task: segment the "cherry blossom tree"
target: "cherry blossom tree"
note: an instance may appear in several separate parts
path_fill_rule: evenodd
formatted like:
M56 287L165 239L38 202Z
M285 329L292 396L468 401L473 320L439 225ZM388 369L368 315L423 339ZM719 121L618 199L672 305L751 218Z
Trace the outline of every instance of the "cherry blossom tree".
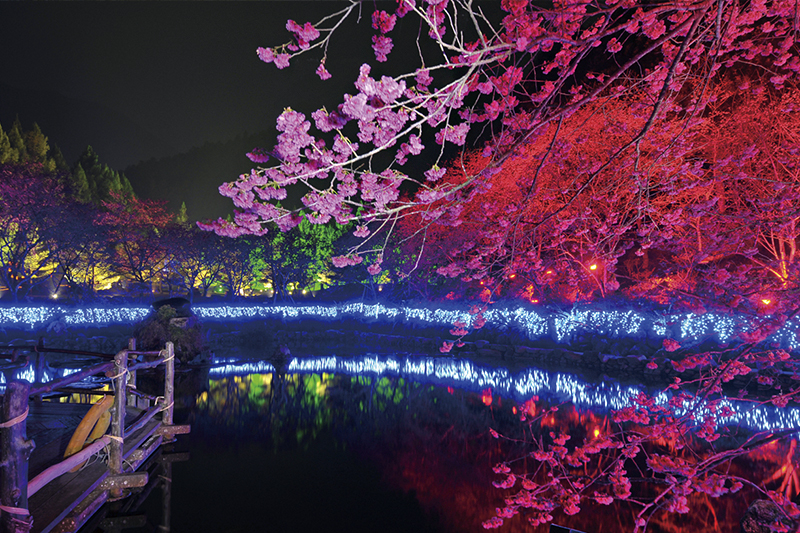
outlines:
M713 108L687 125L667 118L655 120L639 151L619 157L594 179L581 196L572 194L582 184L573 177L605 164L607 155L627 142L625 132L638 128L645 117L636 116L642 102L630 96L598 100L581 109L526 146L494 176L492 188L460 204L462 224L457 231L437 223L400 222L397 241L403 242L402 255L424 251L421 261L423 279L435 271L459 282L479 280L504 284L503 295L533 300L574 302L612 295L615 291L665 304L727 308L754 314L764 310L792 314L799 304L792 274L796 259L796 210L792 207L798 200L796 145L798 87L791 85L779 92L765 89L760 95L738 95L732 82L716 88ZM462 158L463 170L449 170L441 180L456 187L487 160L474 151Z
M626 140L596 167L578 169L566 201L570 204L589 193L595 181L620 157L630 157L641 167L642 151L657 120L671 114L677 128L706 113L716 83L732 70L747 64L770 73L768 83L781 88L800 67L792 32L796 30L795 3L671 2L652 5L633 2L558 2L546 8L520 0L504 0L502 16L494 19L470 1L403 1L391 13L378 9L373 15L375 59L381 63L392 50L392 32L399 18L415 17L434 46L408 42L410 50L419 50L419 69L392 75L372 76L373 67L365 63L355 83L356 94L349 94L333 109L322 107L310 115L287 108L278 119L277 163L269 167L265 151L254 151L249 155L259 166L236 181L220 186L220 193L232 198L237 209L233 222L219 220L204 227L229 235L265 233L265 223L274 222L282 229L294 227L303 216L313 223L361 221L360 227L388 229L399 217L408 215L453 225L461 223L460 205L492 186L495 173L520 154L520 147L535 141L573 113L599 100L635 93L641 121L622 135ZM283 46L257 49L259 59L283 69L298 55L322 52L318 73L323 79L329 76L325 66L328 48L344 18L358 13L359 2L355 2L317 23L286 23L294 39ZM447 166L458 167L458 159L445 159L446 146L464 146L481 141L485 163L456 185L441 180ZM288 187L303 188L302 207L291 209L277 205L286 197ZM409 158L420 156L430 162L424 175L410 175L402 170ZM355 247L347 257L350 263L365 248ZM381 164L380 153L389 154L389 164Z
M0 279L16 301L25 296L32 288L49 280L56 267L54 239L57 230L62 224L62 209L66 201L64 186L57 177L47 172L41 164L25 163L0 166Z
M785 351L752 348L796 311L797 132L798 19L795 1L739 3L732 0L646 3L624 0L533 3L523 0L502 0L500 15L469 0L400 0L393 11L376 7L372 15L374 63L362 65L351 95L315 110L286 109L277 119L277 146L248 154L257 167L219 189L237 207L234 218L200 225L224 235L263 235L270 222L287 231L304 219L312 223L355 223L359 243L333 261L338 267L363 263L370 256L381 269L390 249L413 242L416 253L405 274L422 265L425 252L436 256L426 269L476 287L483 302L473 308L476 323L498 292L519 283L522 292L574 302L619 291L702 310L707 303L758 312L771 300L762 291L782 291L779 311L738 348L684 355L674 340L664 344L671 357L647 365L668 364L691 375L666 389L667 405L645 394L614 415L614 432L568 445L569 435L554 434L533 450L532 473L522 460L497 466L507 503L484 527L495 527L517 514L527 513L535 524L550 522L553 508L575 513L588 498L600 504L631 499L632 471L656 483L655 493L639 501L633 527L641 531L657 511L686 513L688 497L697 491L715 497L756 481L731 477L724 469L729 462L782 436L780 432L758 433L723 449L713 444L721 437L715 422L728 416L723 398L732 382L746 375L770 390L752 401L781 407L797 398L798 388L780 376L797 376L795 363ZM299 55L319 54L318 76L327 80L326 56L344 19L359 14L361 3L355 1L317 23L287 21L290 43L257 49L258 58L283 70ZM391 73L379 65L400 46L420 58L416 69ZM399 20L420 24L417 41L394 43ZM800 510L779 493L765 493L794 519ZM290 188L303 196L299 207L286 203ZM461 337L468 331L461 324L452 334ZM400 228L405 232L393 241L390 234Z

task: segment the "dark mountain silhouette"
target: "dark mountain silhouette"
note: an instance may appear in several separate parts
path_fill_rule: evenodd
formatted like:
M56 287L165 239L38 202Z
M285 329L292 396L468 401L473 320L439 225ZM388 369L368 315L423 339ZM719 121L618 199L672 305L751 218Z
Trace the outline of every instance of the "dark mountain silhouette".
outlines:
M158 159L152 159L127 167L124 172L130 181L137 195L142 198L168 201L167 209L176 213L180 208L182 201L186 203L189 221L194 221L222 217L233 212L233 204L231 200L218 194L218 187L224 182L235 181L240 174L249 173L254 164L246 157L246 153L257 147L268 147L275 143L269 140L274 133L263 132L254 134L245 133L225 142L207 143L183 153Z
M178 151L169 141L160 138L127 117L95 102L71 98L56 92L16 87L0 83L0 122L7 130L18 115L23 126L27 130L35 121L48 138L50 145L56 143L60 148L70 166L88 145L92 146L95 150L110 167L118 169L144 158L165 156Z

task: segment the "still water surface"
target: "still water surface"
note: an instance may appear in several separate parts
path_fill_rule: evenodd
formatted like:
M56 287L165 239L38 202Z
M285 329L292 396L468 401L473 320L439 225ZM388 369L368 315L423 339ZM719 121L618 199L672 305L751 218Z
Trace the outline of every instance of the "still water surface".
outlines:
M127 515L146 513L146 522L126 532L157 531L160 524L175 532L325 531L424 532L458 533L483 530L480 523L494 516L495 508L503 506L504 492L492 486L494 464L530 452L530 443L510 443L491 438L490 428L509 435L521 432L523 411L531 415L559 404L559 412L542 420L540 430L588 434L608 428L608 409L617 405L627 388L611 382L588 384L572 376L532 369L516 374L447 359L415 359L369 355L353 359L316 358L290 361L286 374L278 374L266 363L229 362L207 372L184 373L178 386L176 422L192 424L191 434L178 437L174 452L189 451L172 464L170 472L159 472L162 484L144 500L139 510L125 509ZM738 523L752 495L744 491L733 497L694 501L690 515L668 515L652 522L647 531L738 531ZM594 533L630 530L630 508L625 504L587 507L576 516L554 515L556 523ZM783 451L774 449L774 458L765 453L740 467L767 478ZM500 531L547 531L530 527L521 520L509 520Z

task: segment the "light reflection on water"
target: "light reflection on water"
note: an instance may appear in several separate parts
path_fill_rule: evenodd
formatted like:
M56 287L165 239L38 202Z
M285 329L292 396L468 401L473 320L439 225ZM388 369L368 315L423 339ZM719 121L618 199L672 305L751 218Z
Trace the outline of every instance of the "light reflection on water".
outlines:
M609 430L610 395L633 394L640 389L607 383L592 389L590 385L566 374L529 369L513 375L502 369L484 368L466 361L376 356L371 354L349 359L330 357L290 360L285 375L269 371L268 363L229 360L209 372L209 389L198 395L192 411L193 439L204 440L221 435L238 442L254 434L268 445L263 452L289 462L287 450L307 450L315 465L320 443L332 441L351 454L334 460L350 462L355 455L361 463L380 465L381 481L370 490L396 489L415 498L414 513L421 507L439 518L419 529L451 533L481 530L480 523L493 515L497 506L503 507L503 492L492 487L491 467L498 462L527 456L539 435L554 431L572 435L574 440ZM736 496L705 501L703 495L692 495L690 516L672 514L655 517L648 532L701 531L738 532L739 519L753 495L744 491ZM623 517L632 515L626 502L607 506L586 505L586 511L572 517L558 515L555 522L584 532L607 533L631 530ZM732 467L731 472L757 480L766 479L779 464L785 448L775 447ZM490 427L505 435L526 434L521 415L543 414L556 403L562 408L538 421L526 439L501 442L488 436ZM513 523L505 525L503 531L531 530ZM606 399L598 402L599 396L575 391L605 391ZM519 383L536 383L536 388L517 387ZM328 495L328 499L347 498L347 494ZM333 466L317 466L322 473ZM349 484L358 474L348 474Z
M566 409L542 421L542 431L563 426L578 432L603 431L609 410L622 408L644 389L607 380L592 384L570 374L530 368L514 373L506 369L481 366L467 360L366 354L360 357L290 358L280 376L271 362L225 359L209 370L201 391L184 391L183 413L194 429L185 439L194 459L176 467L174 492L175 530L180 531L181 515L188 530L198 530L191 516L206 493L216 486L244 498L234 484L276 500L275 512L302 514L306 508L284 501L280 486L309 490L294 484L298 475L319 480L323 487L310 504L322 507L332 498L350 512L356 512L353 501L378 493L382 495L375 507L415 531L451 532L477 530L480 522L490 517L501 496L492 486L491 466L503 458L497 444L487 434L489 427L511 431L519 425L519 411L566 403ZM730 402L736 414L728 420L755 429L800 428L798 408L775 408ZM45 380L74 373L78 368L46 368ZM15 371L16 378L34 380L32 367ZM591 523L576 522L571 526L588 532ZM404 515L414 516L413 524L401 522ZM775 457L764 455L767 464L777 464ZM312 525L295 526L295 530L314 530ZM370 522L364 527L389 531ZM264 478L279 486L263 487ZM662 394L658 401L666 403L668 395ZM618 523L604 531L617 531ZM335 515L344 523L351 518ZM389 502L403 502L400 508Z
M579 408L607 411L621 409L631 404L629 400L643 391L654 395L657 404L667 405L670 395L664 391L646 390L642 387L622 384L608 379L595 383L589 383L571 374L529 368L513 374L504 368L484 367L465 359L408 357L387 355L368 354L360 357L332 357L292 358L285 367L286 372L302 374L325 372L359 376L391 376L408 378L418 382L452 387L473 392L483 392L489 389L495 394L522 402L535 395L548 397L558 402L569 402ZM745 427L757 431L776 431L795 428L800 432L800 408L759 405L734 399L721 401L719 407L729 406L733 414L725 420L725 425ZM238 375L271 373L275 371L274 365L266 361L240 360L232 359L220 359L209 371L209 376L216 378ZM64 377L81 370L81 368L62 365L54 368L44 364L41 381L45 382ZM8 372L15 378L34 383L35 371L32 363L25 367ZM0 373L0 393L5 389L5 373ZM697 409L698 416L703 419L703 409Z
M562 410L542 420L540 431L560 430L577 435L606 430L609 410L622 408L645 388L605 380L592 384L570 374L530 368L517 372L475 364L468 360L368 354L358 357L289 358L280 374L269 361L221 360L204 375L195 370L193 387L177 387L177 423L190 422L193 433L179 438L178 445L188 448L193 459L175 466L172 500L173 530L225 530L231 517L219 508L238 508L234 531L259 530L267 512L281 528L297 531L317 531L319 523L304 519L310 507L326 510L331 531L427 531L439 533L474 531L502 504L502 493L493 487L492 466L510 455L524 456L531 449L529 440L510 452L488 435L490 428L509 434L521 430L520 413L535 414L560 403ZM800 428L798 408L775 408L730 402L736 413L731 419L753 429ZM600 526L590 512L568 523L580 531L609 532L622 531L622 523ZM735 531L742 503L719 500L716 515L730 514L731 523L716 530ZM761 466L747 466L766 479L782 452L776 450L759 458ZM79 371L79 367L45 367L46 381ZM14 377L34 381L34 370L30 367L15 371ZM625 505L593 511L615 517ZM370 500L374 517L362 516L364 501ZM670 530L668 525L649 528L653 532ZM712 508L701 503L697 516ZM303 494L298 503L292 494ZM667 403L666 393L658 401Z
M422 383L453 387L474 392L481 392L490 389L497 395L523 402L534 396L548 397L558 402L569 402L579 408L605 411L621 409L631 404L630 399L644 391L654 395L658 404L666 406L670 395L662 391L647 390L637 386L628 386L609 380L604 380L598 383L588 383L571 374L528 368L514 375L504 368L481 367L468 360L447 358L415 358L369 354L361 357L349 358L338 357L294 358L287 365L286 372L302 374L327 372L350 375L403 377ZM793 407L780 408L733 400L723 400L718 407L729 406L734 413L725 420L725 425L738 426L758 431L774 431L796 428L800 431L800 409ZM213 367L208 374L213 377L221 377L274 372L275 368L269 362L228 360L223 364ZM702 419L705 411L697 409L698 417Z

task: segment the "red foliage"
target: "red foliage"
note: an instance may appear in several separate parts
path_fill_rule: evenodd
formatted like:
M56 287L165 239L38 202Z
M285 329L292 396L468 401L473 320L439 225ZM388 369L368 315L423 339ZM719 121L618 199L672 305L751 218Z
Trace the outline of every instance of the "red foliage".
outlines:
M167 255L161 240L168 224L173 220L174 216L166 211L163 202L124 197L112 192L113 201L103 202L104 212L100 213L96 223L108 227L114 244L115 253L113 263L116 270L124 274L130 279L139 284L142 291L149 291L149 283L159 275Z

